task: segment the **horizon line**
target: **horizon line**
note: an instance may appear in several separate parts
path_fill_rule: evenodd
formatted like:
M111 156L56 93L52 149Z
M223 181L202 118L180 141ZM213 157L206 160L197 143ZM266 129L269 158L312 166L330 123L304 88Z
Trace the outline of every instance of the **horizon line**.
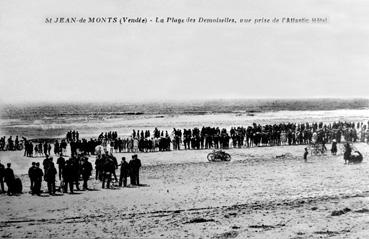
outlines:
M11 101L7 102L0 99L0 105L5 106L14 106L37 105L49 105L72 104L101 104L99 105L108 104L146 104L169 103L194 103L220 101L244 101L248 100L255 101L259 100L262 101L278 101L293 100L297 101L330 100L344 101L351 100L369 100L369 97L329 97L325 96L323 97L317 96L312 97L257 97L253 97L215 98L209 98L175 99L149 99L137 100L139 99L131 100L93 100L77 100L63 101L65 100L57 101L38 101L22 102L18 101L12 102Z

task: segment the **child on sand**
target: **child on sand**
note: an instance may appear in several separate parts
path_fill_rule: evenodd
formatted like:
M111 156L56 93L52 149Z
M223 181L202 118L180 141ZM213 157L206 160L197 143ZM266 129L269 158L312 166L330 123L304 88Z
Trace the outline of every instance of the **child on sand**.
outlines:
M308 154L308 150L309 149L305 148L304 156L302 157L304 157L304 161L307 162L307 156L309 153Z

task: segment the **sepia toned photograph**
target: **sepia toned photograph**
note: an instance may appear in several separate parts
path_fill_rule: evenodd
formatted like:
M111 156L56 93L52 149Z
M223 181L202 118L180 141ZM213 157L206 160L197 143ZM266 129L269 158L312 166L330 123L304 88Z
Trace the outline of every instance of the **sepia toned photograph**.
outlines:
M96 1L2 0L0 7L0 238L210 238L219 239L242 238L369 238L369 2L340 0L315 1L269 0L212 0L146 0Z

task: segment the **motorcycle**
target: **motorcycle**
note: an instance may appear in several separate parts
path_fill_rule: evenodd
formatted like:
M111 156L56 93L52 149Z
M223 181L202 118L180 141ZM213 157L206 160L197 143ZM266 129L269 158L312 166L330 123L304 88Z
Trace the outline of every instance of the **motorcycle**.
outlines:
M226 153L226 152L221 150L217 151L213 150L213 152L209 153L207 156L208 161L212 162L219 161L230 161L231 159L231 158L230 154Z

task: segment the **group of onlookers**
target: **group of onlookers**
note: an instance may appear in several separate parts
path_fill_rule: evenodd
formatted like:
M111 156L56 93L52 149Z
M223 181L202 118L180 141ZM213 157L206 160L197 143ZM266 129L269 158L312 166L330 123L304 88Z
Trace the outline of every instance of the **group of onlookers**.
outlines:
M20 141L17 135L14 140L12 137L13 136L9 136L8 140L7 138L6 140L6 136L4 136L0 138L0 150L3 151L7 151L22 150L23 148L23 146L21 140Z
M56 184L58 174L60 185L58 191L65 193L73 193L80 190L80 181L83 181L82 190L89 190L88 181L92 175L93 167L86 155L81 154L71 156L67 161L61 154L57 159L57 169L54 163L53 157L46 156L42 163L43 169L40 166L40 162L32 162L32 166L28 169L28 174L30 181L30 188L32 195L41 195L42 182L45 181L47 185L47 192L51 195L55 195L57 190ZM130 178L131 185L140 185L139 176L139 170L141 166L141 162L136 153L128 163L124 157L119 165L113 154L106 151L96 156L95 166L96 172L96 180L102 181L102 188L111 188L113 178L120 188L122 186L127 187L127 178ZM22 187L20 179L15 177L13 170L11 168L11 163L8 163L6 169L0 162L0 176L1 192L5 192L4 181L7 185L7 189L8 196L22 192ZM115 171L120 167L119 181Z

